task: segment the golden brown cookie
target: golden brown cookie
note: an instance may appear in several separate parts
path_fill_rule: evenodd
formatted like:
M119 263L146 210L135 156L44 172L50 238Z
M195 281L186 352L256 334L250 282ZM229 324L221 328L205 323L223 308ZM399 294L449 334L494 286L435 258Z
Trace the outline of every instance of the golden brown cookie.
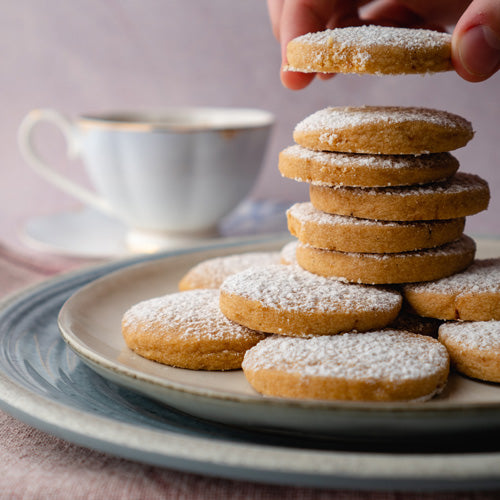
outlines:
M360 218L380 220L399 221L407 221L449 219L458 218L474 214L486 209L489 203L490 195L488 183L476 175L458 172L450 180L417 186L377 188L342 187L331 187L310 185L310 200L317 209L324 212L341 215L348 215Z
M431 249L409 252L387 254L365 253L351 253L320 249L298 242L296 253L298 264L303 268L313 273L323 276L346 280L354 283L377 284L394 284L410 282L430 281L462 271L473 262L475 251L475 242L470 238L464 235L459 240Z
M289 42L287 46L288 71L333 73L384 74L410 74L448 71L452 69L451 56L451 34L422 29L401 28L370 25L364 26L329 29L324 31L302 35Z
M447 348L452 364L456 370L468 376L485 381L500 382L500 321L480 321L478 322L456 322L444 323L439 329L439 341Z
M375 328L381 328L395 319L401 307L401 296L397 291L346 283L312 274L296 266L275 265L249 269L228 277L221 286L220 305L222 313L232 320L253 329L270 333L298 336L324 335L353 330L364 331Z
M303 147L319 151L334 151L338 152L398 155L400 154L413 155L446 152L465 146L474 135L470 122L460 116L444 111L417 107L377 106L331 107L317 111L297 124L293 133L294 141Z
M424 401L441 392L447 381L449 370L449 357L445 348L437 340L407 332L388 329L363 333L346 333L341 335L306 338L297 338L282 336L270 336L246 353L242 367L248 382L263 395L305 399L372 401Z
M432 317L445 320L487 321L492 320L500 320L500 258L492 259L478 259L469 267L461 273L424 284L415 283L404 286L403 291L409 304L415 312L422 316Z
M297 145L293 145L280 152L278 165L282 176L301 182L305 182L328 186L340 185L349 186L372 187L392 186L422 184L445 179L452 176L458 170L459 162L455 157L448 153L440 153L421 155L378 155L316 151Z
M202 288L219 288L226 277L230 275L256 265L262 265L275 264L280 262L280 252L247 252L245 253L225 256L208 259L199 263L189 270L181 279L178 286L180 291Z
M291 234L295 236L303 243L319 248L344 252L381 253L391 253L411 251L439 246L457 239L462 235L465 224L465 218L430 221L401 222L379 221L368 219L363 219L342 215L329 214L316 209L310 202L295 204L287 210L288 227Z
M198 370L230 370L240 368L244 353L264 338L265 334L250 330L227 319L219 310L219 291L211 289L201 289L175 293L143 301L126 310L122 320L122 333L128 347L141 356L154 361L177 367Z

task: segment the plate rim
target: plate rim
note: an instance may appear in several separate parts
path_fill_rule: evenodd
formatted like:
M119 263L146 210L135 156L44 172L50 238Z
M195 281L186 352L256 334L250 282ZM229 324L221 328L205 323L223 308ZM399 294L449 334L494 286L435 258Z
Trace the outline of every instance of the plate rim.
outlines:
M126 264L129 259L125 259L125 265L88 283L70 297L65 303L61 309L57 319L59 330L64 340L77 355L86 362L112 373L128 378L133 378L156 387L185 393L204 398L212 398L222 401L230 401L238 403L251 403L265 407L271 405L290 407L301 409L312 409L324 411L334 410L340 412L357 414L368 411L382 415L389 413L417 413L431 416L435 414L465 412L474 413L478 411L500 413L500 402L478 402L470 403L441 401L437 400L431 403L425 402L367 402L345 401L322 401L272 397L263 397L257 394L253 395L238 395L231 393L218 392L205 388L193 387L146 373L134 370L110 361L89 347L73 332L67 328L64 319L74 297L78 298L83 293L94 286L119 276L124 272L133 272L139 266L148 266L160 261L188 252L178 252L174 251L153 259L142 260ZM243 247L255 244L283 244L287 238L274 236L252 241L242 240L236 241L236 246ZM222 241L219 245L200 248L194 247L190 249L189 253L200 253L208 250L225 249L234 246ZM492 240L500 242L496 237Z
M262 481L277 484L295 484L299 486L345 487L359 489L386 489L389 483L412 491L429 489L472 488L492 489L500 486L500 452L429 454L404 454L307 450L307 457L316 456L319 461L306 463L325 465L319 469L311 467L311 471L284 469L274 460L279 453L290 464L290 456L304 455L304 450L277 446L265 446L253 443L239 443L181 435L172 431L148 429L140 425L117 421L113 418L96 415L39 395L11 379L2 367L0 371L0 407L23 422L79 445L109 453L116 456L180 470L240 480ZM75 287L74 281L86 279L96 273L117 270L127 263L145 259L134 257L122 261L102 264L64 274L27 287L0 300L0 318L29 297L37 296L43 299L44 292L58 286ZM172 447L177 440L180 451L184 451L189 440L196 445L194 449L198 454L183 461ZM265 468L262 458L262 450L273 452L272 467ZM213 452L203 453L213 449L215 443L216 448L237 452L214 456ZM136 438L132 443L124 444L124 437L129 437L132 430ZM150 446L146 451L144 444L157 445L157 450ZM383 463L384 459L391 461L390 467ZM250 454L241 453L243 447ZM41 299L39 308L46 302ZM355 461L362 460L364 467ZM148 442L147 437L155 437ZM89 437L93 441L89 447Z

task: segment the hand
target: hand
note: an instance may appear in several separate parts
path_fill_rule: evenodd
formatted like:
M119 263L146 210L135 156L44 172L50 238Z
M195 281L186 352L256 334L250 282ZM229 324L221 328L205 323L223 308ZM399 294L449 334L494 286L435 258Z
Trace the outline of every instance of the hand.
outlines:
M282 67L286 64L286 46L291 39L309 32L321 31L330 28L367 24L374 24L405 27L445 30L445 26L457 23L452 36L452 61L456 71L464 79L474 82L483 81L495 73L500 67L500 0L307 0L267 0L269 13L274 33L281 45ZM281 79L284 86L295 90L305 88L316 75L296 72L288 72L281 69ZM322 80L333 75L318 75Z

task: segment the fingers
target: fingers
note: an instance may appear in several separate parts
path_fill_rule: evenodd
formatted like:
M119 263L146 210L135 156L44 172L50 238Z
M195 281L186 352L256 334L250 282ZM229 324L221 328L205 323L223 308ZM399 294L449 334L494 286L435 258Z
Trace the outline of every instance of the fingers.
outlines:
M279 42L280 38L280 23L282 11L283 10L284 0L267 0L268 11L274 36Z
M496 0L474 0L460 19L453 33L452 44L452 60L457 73L468 81L475 82L484 81L500 69L500 2Z
M279 40L281 44L282 63L281 78L283 85L288 88L295 90L304 88L313 80L316 75L289 71L284 71L283 67L287 64L286 47L289 41L296 37L309 32L314 32L341 25L350 24L358 20L357 5L356 1L336 0L285 0L281 9L281 17L279 23ZM275 14L279 8L274 6ZM272 2L277 0L267 0Z

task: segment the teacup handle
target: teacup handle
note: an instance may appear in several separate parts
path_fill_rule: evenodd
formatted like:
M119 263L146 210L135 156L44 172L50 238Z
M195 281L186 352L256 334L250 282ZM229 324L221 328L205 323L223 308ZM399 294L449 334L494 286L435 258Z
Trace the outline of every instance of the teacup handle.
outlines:
M21 153L27 162L35 171L49 182L83 202L109 215L115 215L111 206L106 200L95 193L81 186L57 172L47 163L42 159L35 148L33 139L34 135L34 129L37 124L44 121L54 124L62 133L67 143L67 153L70 160L75 158L79 155L78 133L74 125L71 120L55 110L49 109L35 109L28 113L21 123L18 132L18 140Z

